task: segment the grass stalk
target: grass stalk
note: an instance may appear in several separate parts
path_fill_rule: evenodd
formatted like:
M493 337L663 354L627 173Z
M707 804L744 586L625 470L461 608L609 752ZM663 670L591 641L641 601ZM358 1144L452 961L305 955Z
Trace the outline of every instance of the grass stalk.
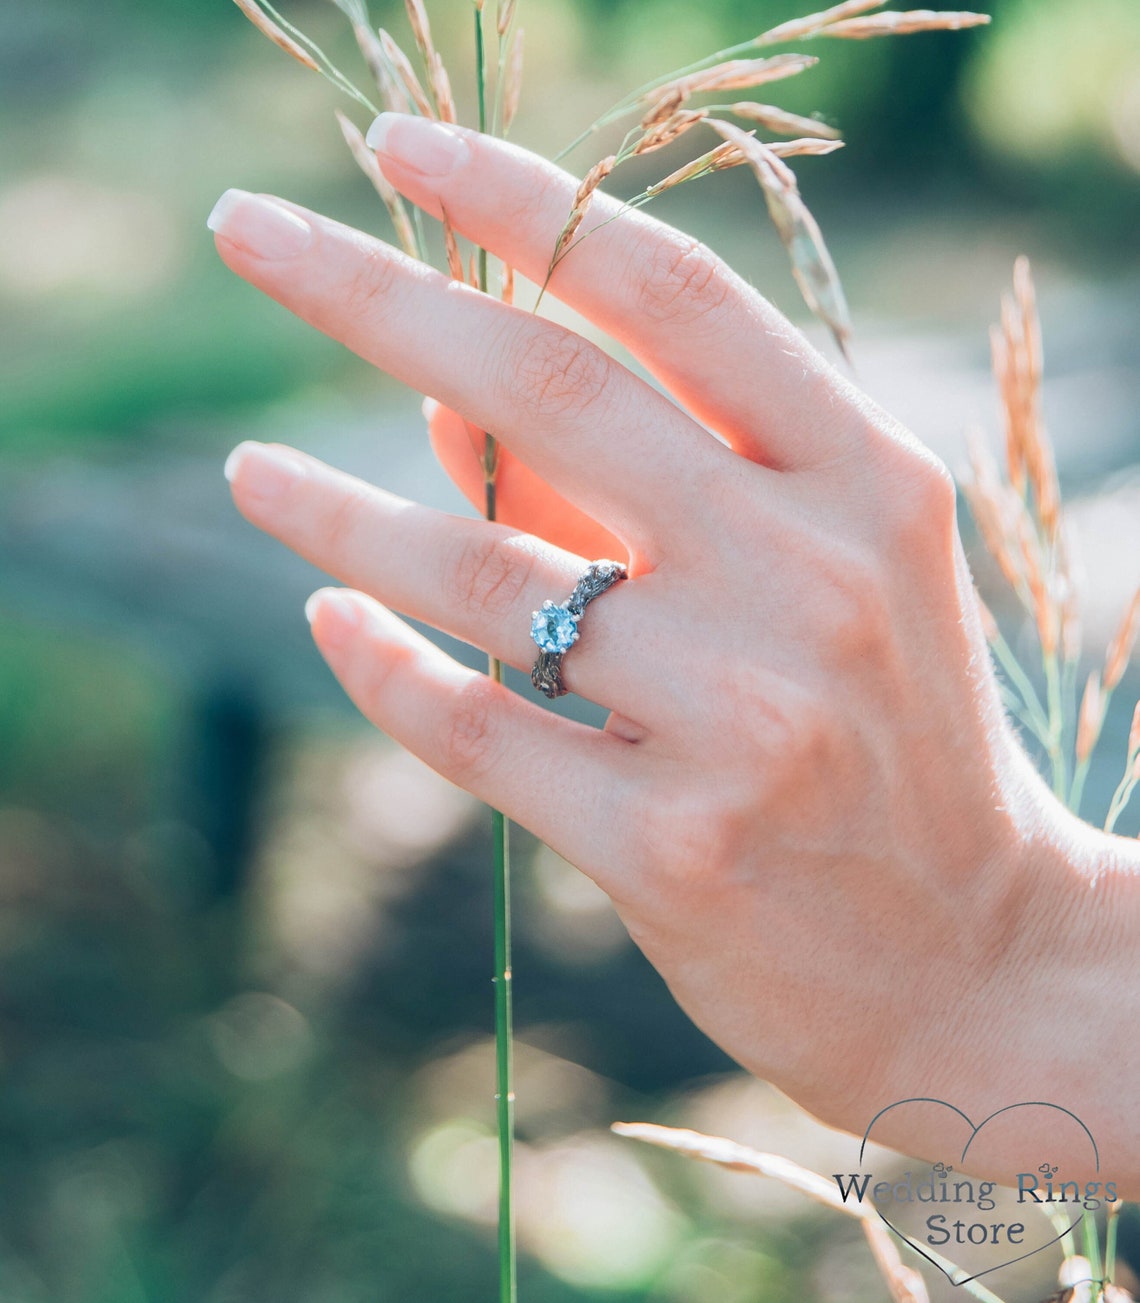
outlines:
M1064 801L1068 790L1066 757L1062 746L1063 726L1063 705L1058 661L1055 653L1044 655L1044 665L1046 680L1048 708L1048 726L1047 749L1053 776L1053 790L1060 800Z
M310 52L320 65L318 70L329 82L369 111L374 118L381 111L328 57L321 48L294 25L284 18L268 0L259 0L261 7L280 27Z
M517 1303L517 1256L512 1198L514 1131L513 1042L510 877L510 827L503 813L493 808L491 812L494 865L493 909L494 915L494 990L496 1089L495 1093L499 1157L498 1255L500 1303ZM482 5L474 4L474 28L479 131L487 130L485 37ZM489 432L484 432L483 468L484 478L484 517L489 521L496 520L497 443ZM487 250L480 245L477 250L477 288L484 292L487 287ZM494 682L502 683L502 664L496 657L488 656L488 674Z
M1110 1285L1115 1283L1116 1251L1119 1214L1122 1206L1119 1201L1115 1201L1108 1206L1106 1221L1104 1266L1104 1285Z

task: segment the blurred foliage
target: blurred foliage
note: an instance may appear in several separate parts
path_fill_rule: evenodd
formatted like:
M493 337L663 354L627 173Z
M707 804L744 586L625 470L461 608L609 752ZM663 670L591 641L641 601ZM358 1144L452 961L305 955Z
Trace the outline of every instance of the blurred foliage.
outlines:
M488 1299L496 1271L485 1209L490 949L483 825L420 775L411 780L361 731L287 732L241 687L186 680L111 636L81 632L62 615L56 627L8 618L0 629L0 1291L4 1303L361 1303L382 1299ZM335 92L270 49L227 0L39 0L0 8L0 453L33 465L110 439L201 452L219 451L223 422L320 388L382 402L388 383L242 285L218 264L203 222L227 185L276 191L382 233L377 205L345 154L332 115ZM608 1297L671 1303L882 1297L861 1245L796 1209L763 1216L710 1176L626 1154L603 1130L619 1114L679 1118L728 1065L686 1020L581 877L523 841L519 865L518 1018L534 1080L520 1090L522 1144L540 1158L524 1252L523 1298L541 1303ZM817 46L823 64L779 95L790 110L821 111L850 137L850 148L803 171L805 189L825 228L861 231L869 287L890 253L883 234L901 211L960 228L960 250L987 224L1033 225L1039 242L1096 275L1135 265L1134 210L1140 159L1140 7L1132 0L993 0L993 29L967 35ZM523 0L529 60L519 141L552 152L632 84L806 9L782 0ZM430 4L462 104L470 106L469 4ZM753 238L756 197L728 179L714 206L703 191L689 211ZM287 10L355 68L340 18L326 0L299 0ZM375 20L406 34L401 5L373 5ZM404 810L434 833L422 844L392 821Z
M234 283L218 264L201 223L217 193L231 183L277 190L378 230L384 227L340 143L332 119L335 91L273 51L225 0L191 6L170 0L112 0L98 7L42 0L34 6L7 6L0 17L0 381L0 445L33 453L45 441L92 436L141 437L175 416L200 420L319 383L360 384L345 356ZM816 42L822 65L780 89L780 101L795 111L819 110L845 130L851 146L824 164L803 168L810 194L833 224L875 202L880 212L921 202L994 212L998 221L1046 209L1045 226L1071 257L1101 264L1136 256L1131 237L1139 150L1140 9L1130 0L1084 0L1043 6L1026 0L994 0L994 26L976 32L863 42ZM581 0L532 0L528 7L529 82L519 137L551 152L631 84L785 18L796 9L784 0ZM456 4L435 18L462 100L470 107L467 7ZM288 10L353 68L358 63L331 4L306 0ZM392 3L374 6L376 19L405 34L403 14Z

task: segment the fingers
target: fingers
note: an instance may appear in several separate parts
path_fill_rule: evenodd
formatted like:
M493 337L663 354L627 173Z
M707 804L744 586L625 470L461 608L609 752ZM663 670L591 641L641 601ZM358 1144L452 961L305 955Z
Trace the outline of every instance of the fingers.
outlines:
M375 488L296 451L278 446L243 442L231 455L225 467L238 508L252 521L324 571L396 609L477 646L521 670L530 670L538 653L530 635L531 617L547 598L561 604L586 568L586 561L509 528L438 512ZM639 582L623 584L591 605L572 650L564 657L563 676L566 687L610 709L646 719L651 703L637 659L628 655L629 640L622 631L635 624L643 640L656 623L651 599Z
M534 706L483 675L464 668L379 605L358 593L327 588L314 594L306 609L318 647L350 698L370 721L445 777L522 824L588 873L601 864L621 865L626 857L612 852L629 821L621 817L624 794L629 790L635 748L612 734L580 725ZM621 889L619 882L598 880L605 890Z
M496 518L503 523L518 527L576 555L589 558L622 557L623 545L606 529L570 503L505 448L499 448L496 475ZM481 512L485 505L485 484L481 460L482 436L456 413L430 399L424 405L431 445L443 468L467 498Z
M738 452L772 466L795 466L829 458L842 406L835 399L847 385L779 312L702 244L641 212L627 211L611 222L622 206L613 198L596 192L578 234L590 236L558 263L549 289L630 349L692 413L722 434ZM387 112L375 121L368 137L389 180L410 199L438 217L444 207L455 228L542 285L579 180L533 154L477 132ZM693 144L694 155L710 144Z
M481 429L490 430L587 513L603 520L639 552L650 553L657 537L676 537L687 498L727 453L668 401L580 336L459 285L380 242L316 214L272 198L229 191L210 216L219 251L228 266L302 317L399 379L463 413Z

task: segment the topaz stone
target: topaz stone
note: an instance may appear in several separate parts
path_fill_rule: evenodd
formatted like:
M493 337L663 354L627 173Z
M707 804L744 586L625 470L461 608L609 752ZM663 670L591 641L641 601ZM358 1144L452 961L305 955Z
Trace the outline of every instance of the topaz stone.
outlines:
M547 599L539 611L534 612L530 635L541 651L554 654L566 652L579 638L578 618L565 607Z

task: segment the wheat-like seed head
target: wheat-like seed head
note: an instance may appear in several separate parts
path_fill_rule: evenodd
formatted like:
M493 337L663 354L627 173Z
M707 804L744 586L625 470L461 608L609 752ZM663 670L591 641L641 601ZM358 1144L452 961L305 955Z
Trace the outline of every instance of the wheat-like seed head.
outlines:
M933 31L957 31L988 24L992 19L986 13L916 10L905 12L889 12L842 20L823 27L818 34L847 39L866 39L883 35L904 35Z
M845 142L841 140L829 140L814 138L802 138L786 141L767 142L769 149L780 158L803 156L826 156L845 147Z
M1075 751L1077 761L1082 764L1090 757L1098 739L1103 721L1104 705L1102 685L1100 676L1095 670L1088 675L1079 710Z
M361 132L345 114L337 109L336 116L345 140L358 166L372 184L387 208L401 246L410 257L418 257L417 240L404 201L384 176L374 153L367 145Z
M500 0L497 7L496 28L500 39L504 38L509 30L513 19L517 0Z
M455 232L445 210L441 209L441 219L444 235L446 253L450 277L460 283L465 283L464 267ZM472 284L477 283L473 279Z
M733 124L715 118L709 122L712 128L741 149L762 189L770 217L791 259L792 271L806 303L829 327L836 342L846 356L851 323L839 278L818 226L799 193L794 173L769 147Z
M788 54L765 58L729 60L713 67L679 77L656 88L643 98L654 102L679 92L683 101L695 94L723 90L752 88L797 75L818 63L818 57Z
M354 35L361 53L377 87L380 92L384 108L392 112L409 113L412 107L410 99L405 89L393 76L381 41L371 28L361 23L353 25Z
M741 165L747 161L743 153L736 145L727 141L677 169L658 182L648 187L646 193L650 195L654 195L708 173Z
M642 137L633 150L634 155L643 155L664 147L683 135L699 122L708 117L708 111L704 109L690 110L681 109L653 125Z
M841 135L835 128L811 118L792 113L775 106L747 101L731 104L730 111L734 116L757 124L772 132L789 136L807 136L836 141Z
M759 46L791 42L812 36L831 23L865 13L871 9L880 8L887 0L847 0L829 9L786 22L761 34L753 43Z
M405 7L416 44L426 63L430 60L430 56L434 49L431 33L430 23L427 12L422 0L405 0Z
M884 1276L894 1303L928 1303L928 1295L921 1275L903 1264L896 1245L876 1214L862 1202L844 1202L832 1181L779 1155L760 1152L727 1139L709 1136L693 1131L665 1127L653 1124L616 1122L610 1127L614 1133L676 1152L732 1170L772 1179L860 1222L877 1264Z
M521 96L522 76L524 57L524 29L520 25L512 34L504 75L503 105L502 114L504 136L508 132L517 114Z
M667 119L680 109L686 98L685 92L674 83L669 88L666 93L653 100L649 109L640 122L640 126L647 130Z
M1108 648L1105 661L1104 682L1106 690L1112 691L1122 679L1132 654L1140 627L1140 589L1137 589L1124 613L1121 621Z
M501 268L500 297L502 302L508 306L513 304L515 284L514 269L509 264L503 263Z
M570 215L558 241L552 261L557 261L567 249L583 220L593 194L604 179L610 174L616 163L616 156L608 155L593 166L580 183L576 192Z
M409 60L397 43L384 29L378 29L382 50L418 112L428 118L435 119L436 113L423 88Z
M300 63L311 70L320 72L320 67L313 57L275 22L252 0L234 0L238 7L256 28L260 31L276 45Z
M441 121L454 124L458 121L457 109L453 97L448 73L440 55L434 51L427 68L430 87L438 109L439 118Z

